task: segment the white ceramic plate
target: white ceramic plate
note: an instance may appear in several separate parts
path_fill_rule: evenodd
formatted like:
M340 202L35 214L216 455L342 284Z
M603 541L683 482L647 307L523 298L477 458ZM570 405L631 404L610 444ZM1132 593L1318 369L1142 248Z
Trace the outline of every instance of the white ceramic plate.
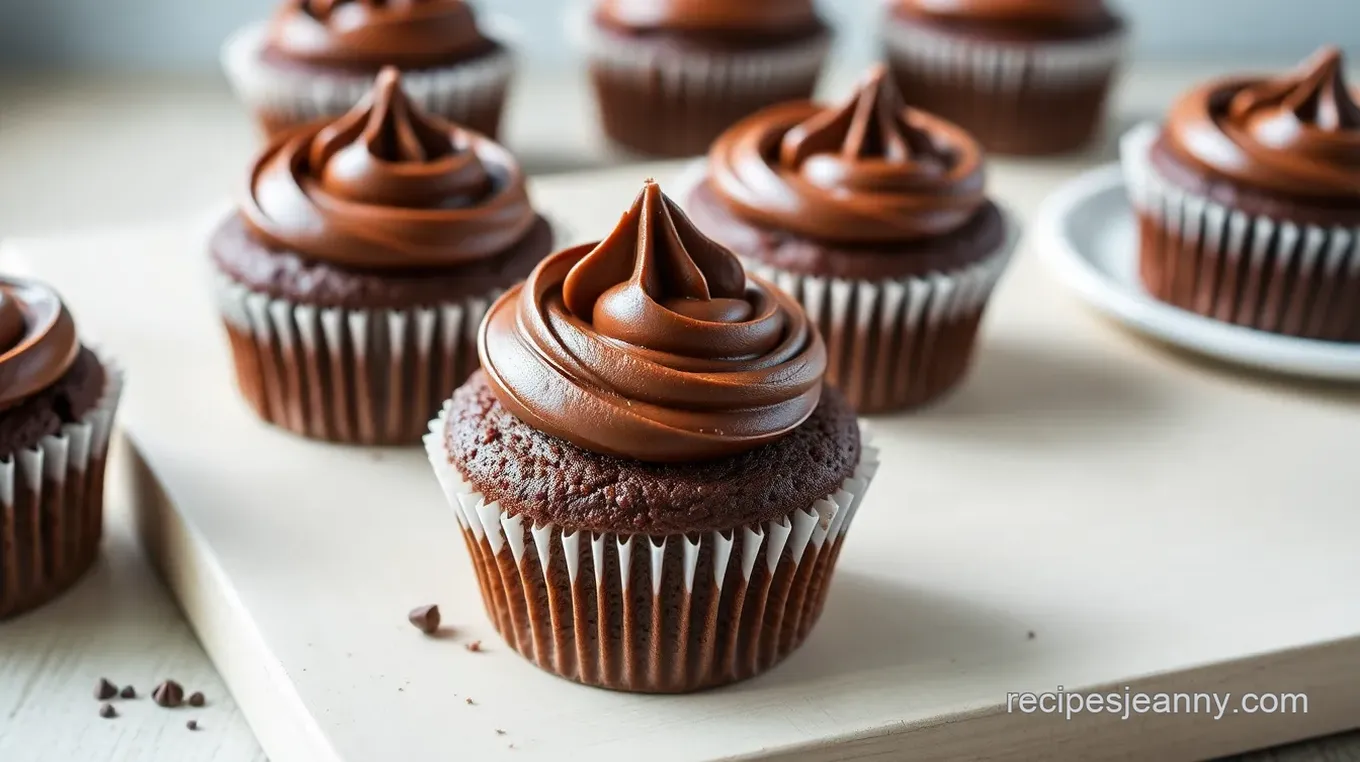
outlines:
M1034 228L1034 243L1050 268L1090 306L1133 329L1166 342L1225 361L1293 375L1332 380L1360 381L1360 345L1301 339L1259 331L1206 318L1158 301L1145 292L1137 276L1137 226L1118 164L1094 169L1070 181L1044 202Z

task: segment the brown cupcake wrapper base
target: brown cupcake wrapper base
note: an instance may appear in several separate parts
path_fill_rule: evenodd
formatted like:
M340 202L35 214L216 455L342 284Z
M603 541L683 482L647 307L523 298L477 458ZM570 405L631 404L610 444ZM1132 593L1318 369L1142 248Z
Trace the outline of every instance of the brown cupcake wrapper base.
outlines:
M262 419L303 436L333 442L370 445L416 445L426 432L429 418L453 390L477 368L476 337L480 321L500 290L479 297L427 307L374 310L318 307L277 298L251 290L219 272L215 279L217 298L230 343L239 389L247 402Z
M99 355L106 377L103 393L96 405L76 422L63 425L59 433L45 437L38 445L0 461L0 619L8 618L49 602L74 584L95 562L102 537L105 463L115 414L124 381L122 371L110 358Z
M1019 225L1007 214L1007 239L1004 246L987 258L957 271L881 281L864 281L799 274L746 258L747 270L774 283L797 299L820 330L829 350L827 380L843 392L862 415L916 407L931 402L959 384L970 366L976 337L989 298L1007 266L1019 236Z
M262 59L267 27L256 23L237 32L224 44L221 63L238 97L255 112L267 134L273 135L299 125L348 112L372 90L375 76L295 70L272 65ZM410 98L423 110L495 138L515 65L514 57L505 50L476 60L444 68L408 72L403 75L403 87Z
M605 133L624 149L659 156L683 156L704 154L713 140L735 122L763 108L784 101L811 97L830 47L829 35L769 50L723 53L668 49L661 52L644 40L635 42L597 33L584 10L573 15L573 29L590 62L591 73Z
M1148 158L1158 130L1154 125L1143 125L1127 133L1121 144L1122 162L1131 200L1138 214L1140 233L1139 277L1150 294L1161 301L1216 320L1278 334L1329 341L1360 342L1360 227L1326 227L1246 213L1183 190L1159 174Z
M952 120L970 131L992 152L1026 155L1040 155L1071 151L1091 141L1099 128L1112 78L1126 50L1126 34L1118 33L1086 41L1012 44L952 35L895 18L886 23L884 45L894 76L910 104Z
M658 536L563 531L552 524L537 526L486 501L452 464L446 443L447 407L431 425L425 444L434 471L461 524L489 618L510 646L545 671L588 685L632 692L677 693L710 688L746 679L773 667L803 642L820 615L844 538L878 467L878 451L866 442L860 466L835 494L781 519L724 531Z

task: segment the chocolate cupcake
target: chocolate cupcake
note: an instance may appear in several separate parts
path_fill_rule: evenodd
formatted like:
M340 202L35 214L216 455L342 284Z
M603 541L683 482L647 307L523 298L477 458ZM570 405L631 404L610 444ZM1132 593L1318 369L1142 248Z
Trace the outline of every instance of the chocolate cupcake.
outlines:
M1346 86L1341 52L1327 47L1290 74L1276 77L1233 77L1196 87L1177 101L1163 127L1143 126L1126 135L1122 148L1126 179L1140 227L1140 277L1146 289L1157 299L1204 316L1255 329L1304 338L1360 343L1360 116L1360 94Z
M345 114L366 96L378 71L393 65L404 72L408 94L425 111L495 138L515 63L508 49L479 29L473 11L463 0L410 0L398 3L375 0L286 0L270 22L252 24L228 38L222 53L223 66L238 96L252 109L269 137L295 126Z
M1099 0L893 0L884 28L884 45L894 75L912 105L954 121L972 132L990 152L1023 155L1055 154L1075 150L1090 142L1100 127L1114 73L1124 55L1126 43L1125 23Z
M877 451L863 443L855 415L842 396L823 384L826 351L811 322L793 300L760 278L748 278L734 255L701 235L650 180L617 227L603 242L558 251L493 306L482 326L479 344L483 367L446 405L426 440L431 463L461 523L489 616L511 647L548 672L589 685L640 692L686 692L743 680L774 666L802 642L819 616L844 536L877 467Z
M122 370L80 343L74 321L56 293L42 284L0 277L0 619L11 617L50 601L71 586L92 565L98 553L102 532L105 463L115 410L121 393Z
M926 404L957 384L968 368L983 311L1019 235L1016 223L986 196L982 149L967 132L937 117L907 106L881 66L871 72L848 101L832 108L804 101L774 106L734 126L712 146L705 178L689 194L687 208L699 228L743 257L749 267L798 298L827 340L829 356L828 378L862 412L878 412Z
M700 155L726 127L763 107L789 99L811 97L829 48L830 32L809 0L600 0L580 26L605 133L620 146L636 152L660 156Z
M552 227L532 208L520 168L507 150L478 134L427 115L407 100L395 68L381 73L371 96L340 120L303 127L276 139L255 162L241 208L220 226L210 241L220 301L242 394L262 418L300 434L330 441L370 444L416 444L442 400L476 368L475 331L487 306L507 287L522 279L552 248Z

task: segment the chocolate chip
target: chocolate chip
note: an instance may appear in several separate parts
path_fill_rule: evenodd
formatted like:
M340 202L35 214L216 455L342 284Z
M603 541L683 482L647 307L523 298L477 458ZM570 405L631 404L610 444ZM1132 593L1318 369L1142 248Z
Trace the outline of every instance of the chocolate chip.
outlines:
M467 650L471 652L482 652L481 641L472 641L466 645Z
M186 728L191 731L197 731L199 728L197 720L190 720L186 722Z
M167 708L175 708L182 705L184 696L183 687L173 680L166 680L155 688L152 694L153 699L159 706Z
M118 715L116 710L111 704L105 703L100 708L99 713L100 717L107 719L116 718Z
M97 700L104 701L112 698L116 696L118 692L118 688L105 678L100 678L94 690L94 696Z
M130 685L123 688L119 695L124 699L135 699L137 696L136 689Z
M205 698L202 692L195 692L188 697L187 702L189 706L197 708L205 706Z
M437 605L427 605L412 610L408 615L408 619L412 625L427 635L431 635L438 631L442 619Z

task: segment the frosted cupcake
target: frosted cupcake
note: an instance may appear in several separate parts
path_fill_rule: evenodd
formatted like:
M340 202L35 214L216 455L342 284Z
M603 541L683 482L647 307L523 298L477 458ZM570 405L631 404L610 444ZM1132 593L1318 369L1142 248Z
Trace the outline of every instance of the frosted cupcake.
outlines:
M408 94L425 111L494 138L497 134L506 94L515 67L508 49L479 30L472 10L461 0L409 0L405 2L383 2L379 0L286 0L270 22L251 25L234 34L223 47L223 66L238 96L254 111L268 136L314 120L342 116L366 96L377 73L384 66L395 66L404 72Z
M616 143L635 152L661 156L701 155L717 135L740 118L779 101L811 97L829 48L830 33L809 0L598 0L584 26L584 42L605 133Z
M80 343L74 321L57 294L46 285L0 277L0 621L50 601L75 583L95 562L102 534L105 465L113 419L122 387L122 373L115 364Z
M605 240L557 252L492 307L478 341L484 369L456 392L426 438L431 464L461 522L489 616L510 645L546 671L590 685L640 692L683 692L722 685L767 671L803 642L819 616L846 532L877 466L877 452L863 443L854 414L841 395L824 385L825 346L794 300L759 278L748 278L735 256L699 233L651 181Z
M1239 76L1208 83L1186 93L1173 107L1165 125L1140 127L1125 137L1122 148L1125 173L1140 225L1140 277L1155 298L1208 317L1269 332L1329 341L1360 342L1360 110L1357 92L1346 85L1341 53L1327 47L1294 71L1280 76Z
M986 196L983 151L970 134L943 119L903 105L902 98L881 66L870 73L846 102L830 107L802 100L772 107L734 126L713 144L704 179L689 195L685 206L700 229L744 258L749 267L798 298L829 344L828 377L862 413L908 408L932 401L961 382L969 366L984 310L1018 237L1018 225Z
M892 0L884 28L884 44L893 73L910 104L955 122L971 132L990 152L1025 155L1062 153L1081 148L1093 139L1101 124L1114 73L1126 50L1126 24L1100 0Z
M331 441L368 444L417 444L440 402L476 368L475 331L488 305L506 288L522 279L553 247L551 226L531 205L522 172L510 153L486 137L425 114L407 99L395 68L382 72L370 96L339 121L307 125L275 139L256 160L241 207L221 225L209 242L221 306L242 395L262 418L299 434Z

